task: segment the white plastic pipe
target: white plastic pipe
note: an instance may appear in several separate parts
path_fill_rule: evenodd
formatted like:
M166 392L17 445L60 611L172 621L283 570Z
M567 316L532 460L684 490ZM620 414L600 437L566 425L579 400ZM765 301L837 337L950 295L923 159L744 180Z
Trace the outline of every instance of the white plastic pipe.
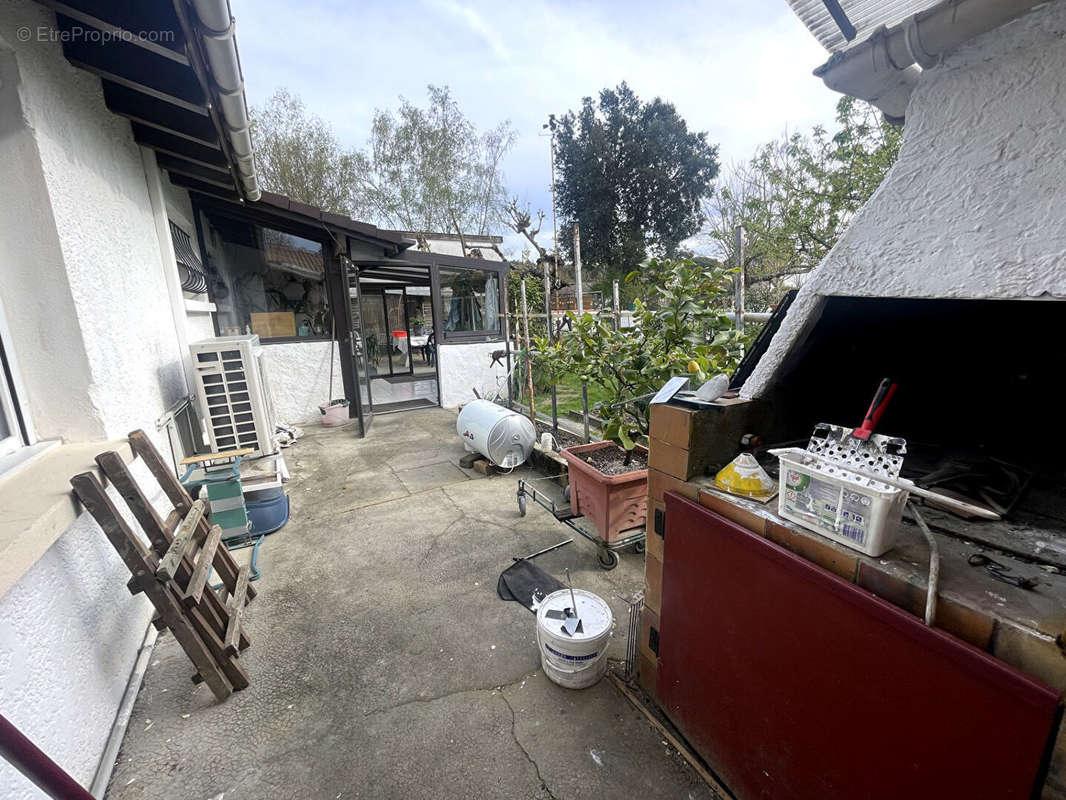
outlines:
M1042 4L1046 0L945 0L917 14L894 26L880 28L864 41L834 56L814 72L833 90L873 102L890 118L903 118L911 91L920 77L921 69L935 65L940 57L972 38L996 28Z
M234 36L235 22L231 14L228 0L192 0L197 20L197 32L202 43L210 71L216 83L215 90L219 98L219 107L231 148L234 154L244 196L251 201L260 200L261 194L256 175L254 157L250 134L250 123L244 89L244 83Z

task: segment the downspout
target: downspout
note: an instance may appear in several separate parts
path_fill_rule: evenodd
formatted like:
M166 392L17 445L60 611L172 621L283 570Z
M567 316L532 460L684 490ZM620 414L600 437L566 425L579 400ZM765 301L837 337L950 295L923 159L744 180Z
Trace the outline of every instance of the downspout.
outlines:
M235 159L243 196L253 202L260 199L261 193L257 180L250 131L250 120L245 97L244 82L235 40L235 21L231 14L228 0L191 0L196 18L195 30L206 58L228 140Z
M834 55L814 72L830 89L871 102L879 107L889 119L902 121L910 95L923 70L937 64L941 57L970 39L999 27L1040 5L1047 0L945 0L919 13L892 27L881 27L861 43Z

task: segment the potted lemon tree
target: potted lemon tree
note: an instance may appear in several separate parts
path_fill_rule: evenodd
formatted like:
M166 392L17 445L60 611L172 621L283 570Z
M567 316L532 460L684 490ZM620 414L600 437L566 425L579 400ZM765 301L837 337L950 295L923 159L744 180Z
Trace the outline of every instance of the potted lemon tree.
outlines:
M698 266L691 260L651 260L625 278L636 285L645 299L635 301L634 328L616 330L612 322L588 313L573 318L573 330L549 344L544 340L537 340L538 362L552 380L570 373L604 389L610 400L597 403L593 410L603 421L603 441L566 448L561 453L568 462L572 509L590 519L607 543L622 538L622 532L646 523L647 476L647 450L640 442L646 440L650 422L648 397L676 375L688 374L698 383L709 375L733 370L741 355L739 336L723 311L730 290L732 269Z

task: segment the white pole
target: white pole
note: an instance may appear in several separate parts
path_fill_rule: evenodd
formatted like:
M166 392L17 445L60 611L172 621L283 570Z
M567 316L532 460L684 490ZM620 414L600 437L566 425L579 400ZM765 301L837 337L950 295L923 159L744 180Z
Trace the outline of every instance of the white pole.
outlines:
M531 369L531 363L528 308L527 302L526 279L521 278L521 305L524 334L524 346L526 376L528 391L528 406L530 419L536 430L536 423L534 399L534 390Z
M555 115L549 115L550 141L551 175L552 204L553 214L553 249L554 275L557 280L559 276L558 265L558 252L559 246L557 230L556 193L556 186L554 170L554 148L555 126ZM549 317L549 329L550 327L550 315Z
M583 313L583 287L580 242L580 231L578 223L574 223L573 230L574 252L575 280L575 288L577 307L577 314L579 318Z
M613 282L613 304L616 330L620 330L621 315L619 293L619 282L615 279Z
M745 287L744 262L744 231L742 225L736 225L734 230L735 240L736 266L738 270L734 276L734 320L736 330L743 333L744 329Z
M552 343L553 336L552 332L551 285L550 268L546 262L544 265L544 282L545 312L547 323L547 341L549 345ZM558 417L557 394L556 386L553 381L551 389L552 417L552 431L555 436L558 436Z

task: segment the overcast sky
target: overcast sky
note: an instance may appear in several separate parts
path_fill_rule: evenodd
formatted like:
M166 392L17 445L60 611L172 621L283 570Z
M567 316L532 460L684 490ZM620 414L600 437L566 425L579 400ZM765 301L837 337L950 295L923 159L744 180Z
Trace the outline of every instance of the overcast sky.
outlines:
M782 0L659 0L353 0L232 0L249 101L258 106L279 86L301 95L310 110L327 120L345 146L363 146L375 108L395 107L400 95L424 106L426 84L449 85L465 114L483 129L509 118L520 137L504 165L509 192L550 212L549 147L541 128L549 115L577 108L582 97L625 80L645 100L657 95L674 103L691 129L707 131L711 141L719 145L722 164L749 158L758 144L784 131L831 123L836 96L810 74L827 56Z

